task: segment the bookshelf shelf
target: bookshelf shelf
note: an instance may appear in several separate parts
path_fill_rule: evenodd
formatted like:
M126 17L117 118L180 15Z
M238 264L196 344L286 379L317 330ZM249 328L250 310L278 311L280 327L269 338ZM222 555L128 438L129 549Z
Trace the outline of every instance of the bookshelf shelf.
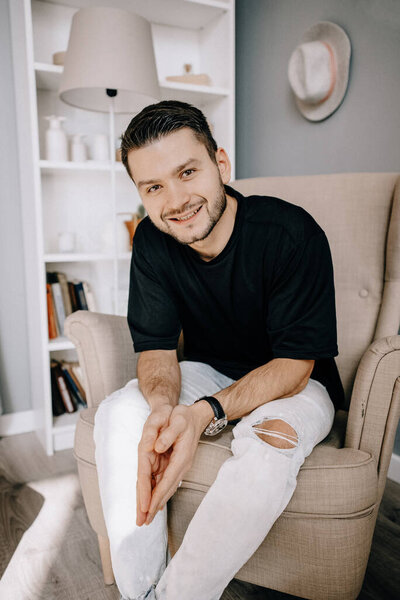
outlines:
M163 99L172 99L177 98L182 101L191 103L202 102L211 102L217 99L229 96L230 92L228 89L220 87L185 83L168 81L163 81L159 83L162 91Z
M48 264L53 263L87 262L104 261L111 261L114 259L114 255L110 254L88 253L83 254L73 253L69 254L65 253L66 254L57 253L59 254L44 254L44 262ZM118 260L129 260L131 257L131 253L129 252L118 253Z
M38 162L42 173L48 173L60 171L111 171L111 164L108 162L100 162L88 160L84 162L71 162L73 161L63 162L48 161L43 159ZM115 170L118 172L125 172L125 168L122 163L115 163Z
M100 5L121 8L138 14L150 21L161 99L175 99L193 104L205 114L218 145L227 151L232 165L231 179L235 179L235 0L117 0L17 0L9 4L16 96L18 160L19 164L24 237L25 287L30 300L28 327L32 410L39 416L35 423L36 433L47 454L73 446L74 433L79 411L54 417L52 413L50 362L55 355L58 360L77 360L77 349L65 336L49 340L46 287L47 273L61 273L68 282L87 282L99 311L104 313L126 315L129 287L129 236L123 221L126 215L137 211L142 200L120 161L115 164L116 204L110 203L111 162L87 161L80 163L70 161L58 162L43 160L46 155L46 117L52 114L66 118L63 127L67 135L83 134L90 159L94 154L94 135L110 135L108 114L80 109L61 102L58 93L64 66L52 65L54 53L66 50L73 16L80 8ZM207 74L212 85L208 86L169 81L167 77L185 73L184 64L191 64L193 74ZM59 235L68 232L75 234L75 253L59 253ZM115 114L115 131L118 138L125 130L134 114Z

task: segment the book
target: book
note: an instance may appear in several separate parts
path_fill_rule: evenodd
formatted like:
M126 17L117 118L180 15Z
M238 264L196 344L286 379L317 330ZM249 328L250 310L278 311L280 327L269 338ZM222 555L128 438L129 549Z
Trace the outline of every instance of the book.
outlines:
M81 368L78 362L71 362L70 365L70 372L80 392L83 399L87 402L85 388L84 390L83 380L83 376Z
M57 333L57 337L62 335L63 329L63 314L65 319L65 314L62 296L60 300L61 291L56 273L47 271L46 274L46 283L50 285L52 302L54 310L55 320ZM57 285L55 288L55 283Z
M72 307L70 295L67 280L66 274L62 272L58 272L56 273L61 289L62 295L65 313L65 317L72 313Z
M58 337L57 325L54 306L52 293L51 290L51 284L46 283L47 306L48 320L48 327L49 339L53 339Z
M88 310L95 312L97 311L97 308L93 292L90 285L87 281L83 281L82 284L88 308Z
M77 300L79 304L79 308L82 310L88 310L88 307L84 291L83 284L83 283L77 280L72 281L74 284Z
M60 283L58 282L56 283L52 283L51 286L56 315L57 318L58 328L60 335L64 335L64 324L66 316L65 312L64 305Z
M68 288L71 302L72 312L74 312L80 308L77 297L74 283L71 281L67 281Z
M54 376L56 381L57 386L65 408L65 412L70 413L77 411L77 405L75 400L72 396L68 388L60 363L56 359L52 359L50 364L51 368L54 372Z
M53 416L58 416L66 412L64 404L58 386L54 369L50 367L51 383L52 407Z
M86 400L82 396L79 389L74 380L70 371L70 362L62 360L61 363L61 368L63 372L67 385L71 393L75 399L77 403L86 408L87 406Z

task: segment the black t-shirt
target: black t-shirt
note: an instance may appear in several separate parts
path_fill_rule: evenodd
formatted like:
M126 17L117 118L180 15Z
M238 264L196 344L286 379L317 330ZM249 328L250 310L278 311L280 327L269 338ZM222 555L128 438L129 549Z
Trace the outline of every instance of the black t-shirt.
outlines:
M225 192L237 199L237 209L233 231L223 251L207 263L191 247L182 244L157 229L147 216L140 223L133 238L128 309L128 322L136 352L154 349L176 349L180 332L184 330L184 359L205 362L232 379L239 379L252 370L275 358L316 359L311 377L325 385L336 408L344 407L344 392L334 357L338 354L333 266L328 240L323 230L305 209L278 198L254 195L246 197L225 184Z

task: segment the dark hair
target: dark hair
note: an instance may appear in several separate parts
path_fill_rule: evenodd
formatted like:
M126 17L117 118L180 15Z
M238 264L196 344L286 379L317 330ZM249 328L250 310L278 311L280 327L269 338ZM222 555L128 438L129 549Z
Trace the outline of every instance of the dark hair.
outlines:
M212 161L217 164L215 156L218 146L212 135L204 114L196 107L187 103L175 100L166 100L155 104L148 105L132 119L126 130L121 137L121 159L129 175L133 179L129 167L127 158L130 150L140 148L176 130L187 127L193 130L195 136L199 142L204 144Z

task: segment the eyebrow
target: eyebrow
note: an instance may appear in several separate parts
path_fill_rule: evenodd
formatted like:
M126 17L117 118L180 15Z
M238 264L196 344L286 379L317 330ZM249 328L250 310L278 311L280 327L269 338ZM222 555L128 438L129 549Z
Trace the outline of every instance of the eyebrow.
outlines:
M194 158L190 158L183 164L176 167L172 172L172 174L175 174L179 172L185 168L190 164L199 164L200 162L198 159ZM147 180L139 181L137 185L138 189L145 185L157 183L158 179L150 179L152 180Z

